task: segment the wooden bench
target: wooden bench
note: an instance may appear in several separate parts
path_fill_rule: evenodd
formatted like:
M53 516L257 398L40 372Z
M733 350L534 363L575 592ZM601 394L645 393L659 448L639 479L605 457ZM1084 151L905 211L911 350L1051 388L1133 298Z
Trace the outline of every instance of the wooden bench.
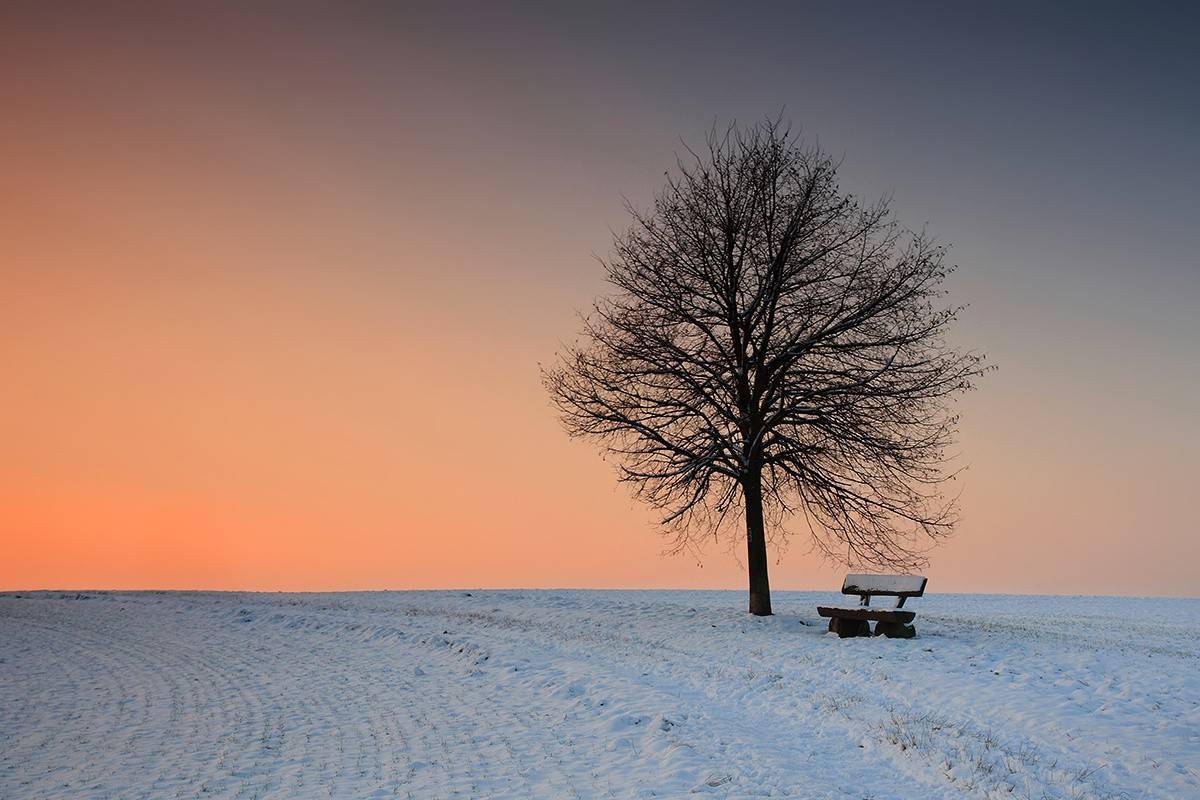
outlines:
M915 636L915 627L911 624L916 613L901 609L906 599L923 595L927 579L921 576L856 574L848 574L845 579L841 590L843 594L860 596L860 605L853 608L817 606L818 615L830 618L829 631L837 633L842 638L871 635L870 621L876 621L874 635L886 635L891 638L910 638ZM889 596L898 598L893 608L871 608L870 601L872 596Z

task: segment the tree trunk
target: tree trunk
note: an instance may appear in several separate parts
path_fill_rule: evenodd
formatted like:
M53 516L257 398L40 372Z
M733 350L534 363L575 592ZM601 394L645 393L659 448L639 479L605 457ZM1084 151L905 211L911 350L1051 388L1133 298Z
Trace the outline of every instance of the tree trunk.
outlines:
M743 480L743 490L746 514L749 585L749 612L755 615L764 616L772 614L768 573L768 566L761 489L761 474L758 468L752 468L749 475Z

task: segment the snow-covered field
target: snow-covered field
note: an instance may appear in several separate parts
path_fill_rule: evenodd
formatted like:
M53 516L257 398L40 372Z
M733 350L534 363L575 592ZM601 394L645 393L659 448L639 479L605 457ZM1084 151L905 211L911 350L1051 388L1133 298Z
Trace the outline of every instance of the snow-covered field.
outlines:
M835 594L776 593L777 616L758 620L743 613L744 595L732 592L457 591L330 594L48 593L0 596L0 798L113 798L646 797L962 798L1200 798L1200 600L937 596L914 601L918 639L840 639L827 633L813 606Z

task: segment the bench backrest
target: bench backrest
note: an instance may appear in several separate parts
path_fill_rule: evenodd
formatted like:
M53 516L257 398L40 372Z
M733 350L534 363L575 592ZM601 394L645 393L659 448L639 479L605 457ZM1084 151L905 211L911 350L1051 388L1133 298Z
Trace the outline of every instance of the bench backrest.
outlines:
M863 597L875 595L895 596L901 598L922 596L928 579L922 576L859 574L850 574L845 577L842 589L842 594L853 594Z

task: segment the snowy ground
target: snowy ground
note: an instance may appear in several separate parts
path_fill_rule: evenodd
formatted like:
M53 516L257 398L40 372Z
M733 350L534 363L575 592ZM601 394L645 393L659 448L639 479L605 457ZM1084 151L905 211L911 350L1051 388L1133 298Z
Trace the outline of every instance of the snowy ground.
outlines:
M1200 798L1200 600L932 596L911 602L920 636L914 640L840 639L827 634L813 607L833 594L778 593L774 618L759 619L743 614L741 592L458 591L343 594L42 593L0 596L0 798L112 798L645 797L956 798Z

